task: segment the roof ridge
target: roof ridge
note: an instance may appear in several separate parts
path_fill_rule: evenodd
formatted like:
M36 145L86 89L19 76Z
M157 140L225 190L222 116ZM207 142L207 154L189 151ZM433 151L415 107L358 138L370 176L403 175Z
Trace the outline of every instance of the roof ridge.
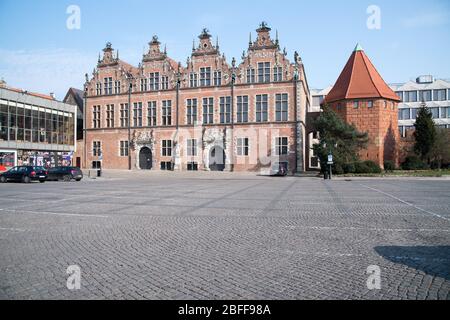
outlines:
M352 75L354 71L355 63L356 59L356 55L357 51L354 51L349 59L353 61L352 62L350 77L346 91L344 96L347 100L348 94L348 93L350 89L352 82L353 78ZM352 58L354 56L353 60Z

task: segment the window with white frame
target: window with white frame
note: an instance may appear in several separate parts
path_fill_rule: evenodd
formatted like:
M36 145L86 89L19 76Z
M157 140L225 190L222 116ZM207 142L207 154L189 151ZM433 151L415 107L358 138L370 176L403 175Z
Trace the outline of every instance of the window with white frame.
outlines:
M120 121L121 127L127 127L128 125L128 104L126 103L124 104L120 104Z
M93 156L100 156L101 154L101 142L99 141L93 141Z
M145 77L144 79L140 79L140 91L144 92L147 91L147 87L148 81Z
M187 139L187 156L197 156L197 140L195 139Z
M282 67L278 66L275 66L273 69L274 78L274 82L279 82L283 81L283 78Z
M172 140L162 140L161 149L162 147L161 152L162 156L172 156Z
M162 76L161 79L161 89L164 90L168 90L169 88L169 77L167 76Z
M240 156L248 156L249 154L249 139L247 138L238 138L237 141L237 155Z
M101 106L97 105L99 106L93 106L93 128L100 128L101 126Z
M441 89L437 90L434 90L434 94L433 92L434 97L433 101L443 101L447 100L446 91L446 89Z
M288 155L288 137L276 137L275 140L275 155L278 156L284 155Z
M133 106L133 126L136 127L142 127L142 117L143 113L142 106L142 102L135 102Z
M251 67L247 68L247 83L252 84L250 83L255 83L255 69Z
M222 84L222 72L220 70L216 70L214 73L214 85L217 86L221 86Z
M106 124L107 128L114 128L115 123L114 122L114 106L113 104L111 105L106 105Z
M258 64L258 82L261 83L266 83L270 82L270 72L271 74L270 62L261 62L259 63Z
M149 80L150 80L149 85L150 83L150 88L148 88L152 91L156 91L159 90L160 74L159 72L153 72L155 73L150 73Z
M256 98L256 122L267 122L268 120L268 96L269 95L266 94L262 95L257 95Z
M191 99L187 99L186 104L186 124L190 125L194 125L196 123L197 119L197 99L195 98Z
M113 82L112 77L106 77L108 78L104 78L104 94L107 95L112 95L113 89Z
M205 86L211 86L211 67L203 67L201 68L200 69L200 86L204 87Z
M285 94L276 94L276 121L288 121L288 94L284 93Z
M430 90L421 90L423 91L419 91L419 100L422 101L429 102L427 101L432 101L432 91Z
M120 94L121 92L121 82L119 81L115 81L114 84L114 93L116 94Z
M121 157L125 157L129 155L129 142L127 141L120 141L120 155Z
M157 102L155 101L150 101L148 102L147 111L147 120L148 126L157 126Z
M189 86L192 88L194 88L198 86L198 77L197 73L190 73L189 78Z
M229 96L227 97L220 97L219 102L220 100L220 123L222 124L231 123L231 97Z
M417 91L405 91L404 94L404 102L416 102L418 101L417 97Z
M203 98L203 124L213 124L214 120L214 99L212 98Z
M240 123L247 123L248 121L248 96L238 96L237 99L237 122Z
M171 122L172 116L172 101L170 100L166 100L162 101L162 125L165 126L169 126L173 123Z
M99 82L97 82L96 85L96 95L102 95L102 84Z

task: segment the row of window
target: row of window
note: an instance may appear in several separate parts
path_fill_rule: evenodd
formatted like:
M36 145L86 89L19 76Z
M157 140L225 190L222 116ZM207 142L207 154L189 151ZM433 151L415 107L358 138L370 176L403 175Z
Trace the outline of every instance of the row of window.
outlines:
M432 115L433 119L446 119L450 118L450 107L433 107L428 109L432 112ZM401 120L406 120L415 119L417 118L418 108L400 108L398 112L398 119Z
M260 83L280 82L283 81L283 68L279 66L271 67L271 62L260 62L257 66L257 79L255 70L253 67L249 67L246 71L246 80L247 84ZM213 73L211 67L201 67L198 73L193 72L189 74L189 88L215 86L222 86L222 71L216 69ZM158 72L154 72L149 74L148 78L140 79L139 88L141 92L164 90L169 90L169 77ZM101 81L96 83L96 95L103 95L121 94L121 83L119 80L113 81L113 77L105 77L102 85Z
M289 149L288 141L288 137L275 137L274 151L276 156L288 155ZM249 156L249 137L237 138L237 156ZM186 139L186 152L187 156L198 156L198 140L194 139ZM173 142L172 140L161 140L161 156L166 157L172 157ZM119 141L119 156L123 157L127 157L129 154L129 145L128 141ZM94 157L98 157L102 155L101 141L93 141L92 149L92 153Z
M74 114L36 106L31 106L13 102L9 102L8 104L0 103L0 140L9 141L70 145L74 145Z
M412 130L416 127L412 126L399 126L399 130L401 137L406 137L409 130ZM437 127L445 129L450 129L450 123L449 125L443 124L439 125L437 125Z
M142 102L135 102L132 106L132 119L129 119L128 103L120 104L120 127L128 127L130 120L130 126L135 127L140 127L144 126L143 110L144 106ZM266 94L255 96L255 122L268 122L269 106L269 96ZM289 105L288 98L288 94L275 94L275 121L279 122L284 121L288 121L288 111ZM249 122L249 96L238 96L236 100L237 104L236 117L237 123L245 123ZM219 97L219 120L220 124L227 124L231 123L231 96ZM214 97L201 98L202 106L202 124L214 124ZM186 125L194 125L198 120L198 111L199 98L186 99ZM163 100L161 103L161 126L172 126L172 100ZM157 101L149 101L147 104L147 119L146 126L157 126ZM115 128L115 105L109 103L106 107L106 128ZM92 110L92 124L93 128L101 128L101 106L95 105Z
M404 103L411 102L419 102L426 101L424 102L433 101L444 101L449 100L450 93L450 89L439 89L435 90L424 90L402 91L397 91L396 93Z

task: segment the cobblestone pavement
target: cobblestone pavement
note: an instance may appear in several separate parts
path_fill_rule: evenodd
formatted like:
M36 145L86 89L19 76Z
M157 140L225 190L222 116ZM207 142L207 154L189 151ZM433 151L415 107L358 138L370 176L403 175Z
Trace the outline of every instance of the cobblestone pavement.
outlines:
M233 174L195 173L161 173L123 174L114 177L78 182L55 182L24 184L0 184L0 299L309 299L450 299L450 181L441 179L338 180L326 181L320 179L295 177L275 178ZM66 286L68 265L78 265L81 269L81 290L69 290ZM367 269L372 264L381 268L381 290L367 289Z

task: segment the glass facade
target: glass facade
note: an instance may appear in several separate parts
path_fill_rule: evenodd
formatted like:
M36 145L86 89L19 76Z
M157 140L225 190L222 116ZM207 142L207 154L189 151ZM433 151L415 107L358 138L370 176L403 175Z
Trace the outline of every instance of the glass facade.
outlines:
M75 120L74 113L65 112L52 109L8 101L2 100L0 103L0 141L8 141L62 145L74 145L75 142L74 131Z

